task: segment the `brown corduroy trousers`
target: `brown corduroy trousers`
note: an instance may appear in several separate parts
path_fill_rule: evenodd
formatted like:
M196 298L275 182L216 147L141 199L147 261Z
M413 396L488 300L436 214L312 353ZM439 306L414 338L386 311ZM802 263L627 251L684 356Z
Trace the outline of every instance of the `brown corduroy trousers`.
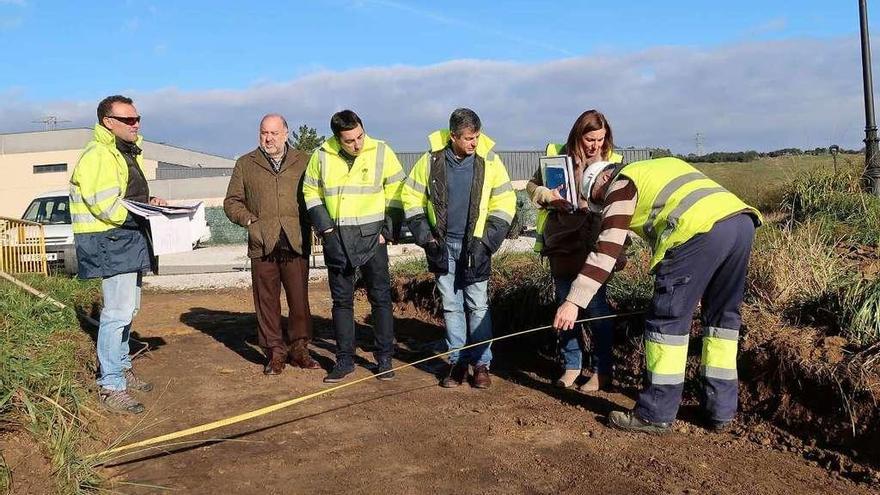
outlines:
M288 353L288 345L293 349L305 349L312 336L312 324L308 296L308 258L299 256L278 256L274 252L273 255L251 259L252 284L256 314L258 322L258 343L269 360L274 356L285 359ZM289 311L288 323L286 332L282 333L280 294L282 285L285 290Z

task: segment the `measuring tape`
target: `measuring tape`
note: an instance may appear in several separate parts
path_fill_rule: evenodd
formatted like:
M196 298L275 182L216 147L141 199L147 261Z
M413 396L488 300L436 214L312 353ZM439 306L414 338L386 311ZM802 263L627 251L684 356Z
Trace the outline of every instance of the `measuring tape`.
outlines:
M147 447L213 430L259 417L329 393L353 386L381 375L398 371L463 350L487 344L492 342L511 338L552 328L552 324L521 331L467 345L396 367L390 370L344 383L309 394L298 397L234 416L170 433L140 441L112 448L89 456L89 458L102 457L138 448ZM629 312L589 318L574 321L580 323L642 314L644 312ZM151 447L162 448L163 446Z

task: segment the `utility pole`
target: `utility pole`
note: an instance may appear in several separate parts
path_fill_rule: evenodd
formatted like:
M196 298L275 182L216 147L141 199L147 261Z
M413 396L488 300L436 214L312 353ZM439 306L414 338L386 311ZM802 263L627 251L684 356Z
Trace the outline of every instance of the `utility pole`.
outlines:
M878 140L874 109L870 45L867 16L867 0L859 0L860 29L865 113L866 122L865 133L865 168L862 179L864 189L872 194L880 196L880 164L878 160Z

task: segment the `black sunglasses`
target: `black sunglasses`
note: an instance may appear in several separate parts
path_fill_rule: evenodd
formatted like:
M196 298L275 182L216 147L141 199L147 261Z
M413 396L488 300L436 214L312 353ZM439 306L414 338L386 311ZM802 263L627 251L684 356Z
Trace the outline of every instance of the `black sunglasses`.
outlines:
M114 116L111 115L107 117L118 121L130 126L133 126L141 121L141 116L132 117L128 117Z

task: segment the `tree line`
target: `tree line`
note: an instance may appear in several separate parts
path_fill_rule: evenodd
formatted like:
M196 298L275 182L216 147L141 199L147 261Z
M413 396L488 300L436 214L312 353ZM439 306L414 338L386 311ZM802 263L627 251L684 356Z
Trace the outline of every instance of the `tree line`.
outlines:
M702 155L698 155L691 153L686 155L674 154L667 148L653 148L650 150L652 158L670 157L673 156L689 162L711 163L728 162L748 162L757 160L759 158L807 155L818 156L827 155L833 152L844 154L864 154L864 148L860 150L851 150L833 146L831 147L819 147L808 150L802 150L798 148L786 148L765 152L759 152L754 150L733 152L714 152Z

